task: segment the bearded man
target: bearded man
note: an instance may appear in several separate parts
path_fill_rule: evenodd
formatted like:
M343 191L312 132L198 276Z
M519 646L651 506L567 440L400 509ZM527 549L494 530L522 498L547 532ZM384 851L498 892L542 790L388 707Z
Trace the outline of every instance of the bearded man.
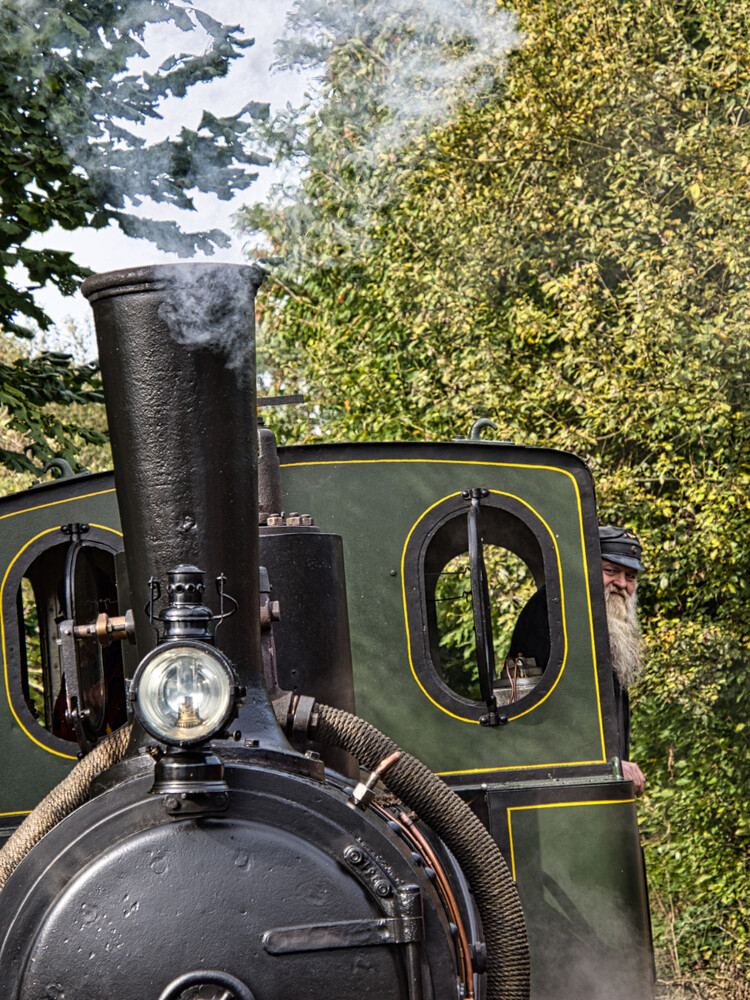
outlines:
M645 788L645 778L639 766L629 760L630 712L628 689L640 674L642 657L641 631L637 618L637 575L644 568L641 562L642 546L631 529L606 525L599 528L604 589L616 708L620 735L620 755L624 777L633 782L636 795L641 796ZM550 637L547 610L546 588L542 587L528 602L519 615L511 640L509 656L535 660L536 666L545 669L550 655Z
M638 765L629 760L630 712L628 689L640 674L642 667L642 638L637 616L637 575L644 568L641 562L642 546L632 530L611 526L600 526L599 530L605 599L615 695L620 735L620 752L624 778L633 781L636 795L641 795L645 788L645 778Z

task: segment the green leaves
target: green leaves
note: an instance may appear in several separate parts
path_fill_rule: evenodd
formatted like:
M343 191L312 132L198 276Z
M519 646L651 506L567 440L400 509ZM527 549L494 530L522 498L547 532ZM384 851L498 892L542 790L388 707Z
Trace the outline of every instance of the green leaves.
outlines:
M20 356L11 362L0 362L0 463L14 472L39 474L44 463L54 457L64 458L74 468L78 466L78 449L82 444L103 445L107 440L106 430L91 426L89 417L82 421L64 417L73 409L77 418L92 403L100 404L103 400L97 365L76 366L69 355L45 351L35 357Z
M248 186L257 175L250 167L266 162L250 141L251 116L263 115L263 106L247 106L235 116L221 119L205 114L197 134L186 130L177 138L147 145L131 129L149 119L161 117L159 104L166 95L182 96L196 83L225 75L230 65L253 41L205 14L169 0L142 0L124 5L114 0L58 0L52 4L34 0L5 0L0 8L0 212L0 329L17 333L19 313L46 329L49 321L11 269L17 261L25 266L31 286L55 282L67 293L87 274L69 255L25 248L31 235L48 232L54 224L68 230L84 227L104 228L113 221L166 249L175 249L187 256L199 249L210 252L226 238L217 232L186 234L171 222L151 221L132 215L129 208L147 198L191 209L190 190L214 191L223 199ZM149 25L173 23L181 31L192 31L198 23L209 38L202 54L174 56L153 73L141 71L137 57L148 55L142 43Z
M223 200L248 187L257 174L254 168L266 162L251 140L252 121L267 114L265 106L248 101L236 116L220 118L205 112L197 132L184 129L178 137L147 145L133 130L148 120L161 117L160 102L168 95L182 96L197 83L226 75L231 64L253 41L190 6L166 0L145 0L124 4L116 0L3 0L0 9L0 332L23 338L32 337L35 327L47 330L51 321L34 300L34 291L51 284L70 295L89 272L67 252L29 247L30 239L58 227L69 232L82 227L103 228L115 222L127 233L185 256L227 245L228 235L217 230L187 234L175 222L150 220L131 212L147 198L192 210L191 191L215 192ZM60 407L75 408L98 396L96 372L50 355L0 366L0 400L7 408L7 429L17 446L0 448L0 463L16 470L34 470L55 453L75 464L74 443L103 441L102 433L62 418ZM140 57L148 55L143 41L150 26L171 24L186 33L199 24L207 39L200 55L176 55L152 73L142 71Z

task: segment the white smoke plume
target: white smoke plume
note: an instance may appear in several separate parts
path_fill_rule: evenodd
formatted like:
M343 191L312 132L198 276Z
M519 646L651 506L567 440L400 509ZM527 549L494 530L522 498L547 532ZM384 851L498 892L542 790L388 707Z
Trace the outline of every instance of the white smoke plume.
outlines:
M288 107L258 129L276 162L293 164L288 183L278 184L272 192L275 209L281 208L285 233L284 264L293 272L298 265L311 263L306 239L320 226L326 228L314 251L316 266L373 251L373 233L384 210L401 197L400 183L411 160L434 152L439 132L457 118L463 106L488 96L501 80L508 54L521 43L514 17L491 0L296 0L290 11L284 36L276 43L277 69L303 71L317 80L303 107ZM318 210L317 192L301 190L307 174L316 179L319 171L332 200L339 198L336 217ZM263 205L247 209L242 220L246 232L262 233L266 226ZM256 249L263 254L268 247L261 239ZM330 254L322 258L319 247L328 246Z
M288 15L286 36L277 43L278 65L283 68L319 69L330 84L337 52L345 46L360 47L383 71L353 82L353 87L360 89L368 107L374 110L377 121L370 124L367 146L373 153L398 147L418 132L448 121L461 103L485 93L494 85L508 52L520 43L513 15L500 9L494 0L297 0ZM367 127L368 123L353 121L353 125Z
M154 270L154 276L164 286L158 311L159 317L173 340L189 350L207 350L222 357L227 368L234 370L241 384L252 378L255 346L253 334L254 296L262 276L256 269L223 264L201 263L197 264L165 265Z

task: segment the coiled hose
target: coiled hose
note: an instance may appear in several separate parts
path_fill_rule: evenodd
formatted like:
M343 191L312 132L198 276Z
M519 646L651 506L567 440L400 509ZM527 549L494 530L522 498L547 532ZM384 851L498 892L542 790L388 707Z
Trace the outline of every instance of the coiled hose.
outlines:
M524 917L518 893L502 854L486 828L462 799L420 761L403 751L401 756L381 778L389 790L419 815L445 843L455 856L471 887L479 910L486 939L488 1000L528 1000L530 993L530 957ZM373 770L386 757L399 749L393 741L365 721L343 710L317 704L311 718L309 737L321 743L341 748L350 754L366 769Z
M109 735L81 760L65 779L54 788L25 819L0 850L0 891L14 870L36 843L61 820L88 799L90 788L95 776L122 760L128 745L132 727L124 726Z

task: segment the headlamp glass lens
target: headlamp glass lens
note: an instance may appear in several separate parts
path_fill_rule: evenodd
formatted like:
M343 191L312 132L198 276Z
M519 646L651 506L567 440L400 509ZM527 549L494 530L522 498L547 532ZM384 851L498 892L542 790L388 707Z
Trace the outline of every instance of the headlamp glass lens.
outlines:
M220 727L231 706L232 686L226 667L211 651L188 646L178 646L160 651L145 666L138 685L137 702L144 723L154 734L168 742L196 742L211 737Z

